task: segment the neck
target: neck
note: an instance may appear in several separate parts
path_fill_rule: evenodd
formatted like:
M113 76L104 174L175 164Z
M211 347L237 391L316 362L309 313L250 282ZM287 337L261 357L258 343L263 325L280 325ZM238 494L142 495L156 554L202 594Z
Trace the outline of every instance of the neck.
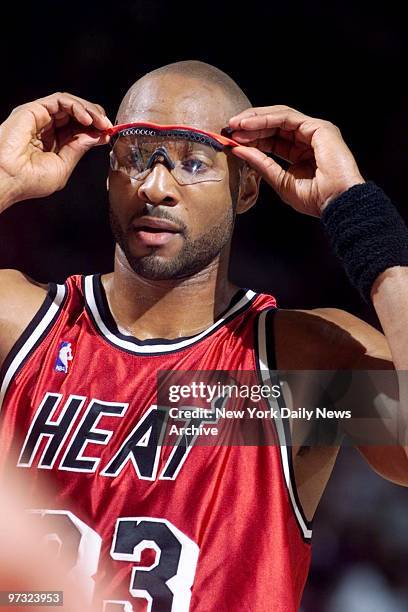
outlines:
M138 275L130 267L122 251L117 246L115 251L114 272L102 276L102 281L110 308L117 325L122 332L133 335L142 340L156 338L170 339L198 334L211 325L228 306L238 287L228 280L228 271L229 249L222 253L207 267L195 275L181 280L149 280Z

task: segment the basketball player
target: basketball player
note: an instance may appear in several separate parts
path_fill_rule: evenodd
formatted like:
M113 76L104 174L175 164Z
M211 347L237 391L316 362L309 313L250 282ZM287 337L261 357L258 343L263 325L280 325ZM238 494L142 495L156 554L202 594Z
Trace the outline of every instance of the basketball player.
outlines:
M224 446L160 447L155 375L160 370L259 370L269 368L309 370L408 367L408 269L406 228L382 190L362 177L356 163L336 126L281 105L253 109L245 95L226 74L202 62L178 62L148 73L132 86L121 103L116 124L140 122L189 126L188 142L195 129L219 135L226 126L239 146L219 150L210 162L217 178L182 181L178 140L160 132L161 154L154 153L141 176L136 176L143 151L137 135L118 131L108 182L111 224L116 243L113 273L69 277L64 284L39 284L17 270L1 270L0 349L3 362L1 452L10 474L15 469L27 475L27 495L45 534L56 534L61 547L69 550L72 561L68 570L81 577L104 610L293 612L298 609L310 562L311 521L334 464L338 448L291 446L278 430L279 444L266 446ZM283 200L301 213L320 216L331 243L343 261L352 281L373 303L386 336L350 314L337 309L277 310L274 297L237 288L228 278L228 260L235 215L244 213L256 203L261 177L268 182ZM67 93L57 93L16 108L0 128L0 200L2 209L29 198L45 197L64 187L78 161L92 147L108 143L111 124L102 107ZM404 446L366 446L359 449L375 471L397 484L408 485L408 459ZM52 475L53 497L34 501L37 487ZM266 152L290 162L287 171Z

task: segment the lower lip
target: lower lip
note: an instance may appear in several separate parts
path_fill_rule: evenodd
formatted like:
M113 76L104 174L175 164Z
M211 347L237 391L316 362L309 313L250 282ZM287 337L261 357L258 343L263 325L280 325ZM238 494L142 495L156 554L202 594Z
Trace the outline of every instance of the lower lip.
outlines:
M179 233L173 232L150 232L146 230L135 230L135 234L138 240L144 244L150 246L160 246L166 244L174 237L179 235Z

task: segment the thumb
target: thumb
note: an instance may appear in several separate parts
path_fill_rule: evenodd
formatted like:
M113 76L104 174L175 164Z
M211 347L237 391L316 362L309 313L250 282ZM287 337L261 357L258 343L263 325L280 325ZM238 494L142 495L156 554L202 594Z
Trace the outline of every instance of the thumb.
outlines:
M243 146L237 146L232 149L233 154L244 160L264 178L275 190L279 191L282 181L282 177L285 172L284 168L277 163L277 162L255 147Z
M78 134L69 142L62 147L58 153L58 155L65 165L69 176L79 161L87 151L96 146L107 144L109 141L109 136L97 130L94 130L87 133L82 132Z

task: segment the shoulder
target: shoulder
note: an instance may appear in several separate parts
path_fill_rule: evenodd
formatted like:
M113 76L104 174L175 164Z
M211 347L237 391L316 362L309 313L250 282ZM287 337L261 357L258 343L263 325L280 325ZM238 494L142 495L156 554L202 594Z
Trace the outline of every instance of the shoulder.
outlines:
M47 292L48 285L36 281L18 270L12 269L0 269L0 304L3 306L7 305L7 309L10 315L17 314L13 312L15 308L20 314L36 305L37 300L43 300Z
M0 362L2 363L4 359L14 344L41 306L44 301L47 294L48 285L37 282L21 272L13 269L2 269L0 272Z
M356 368L368 358L377 361L377 367L381 367L384 361L391 362L391 355L387 342L383 334L361 319L343 310L334 308L320 308L311 310L290 310L280 309L276 312L274 326L275 344L278 366L283 369L309 369Z

